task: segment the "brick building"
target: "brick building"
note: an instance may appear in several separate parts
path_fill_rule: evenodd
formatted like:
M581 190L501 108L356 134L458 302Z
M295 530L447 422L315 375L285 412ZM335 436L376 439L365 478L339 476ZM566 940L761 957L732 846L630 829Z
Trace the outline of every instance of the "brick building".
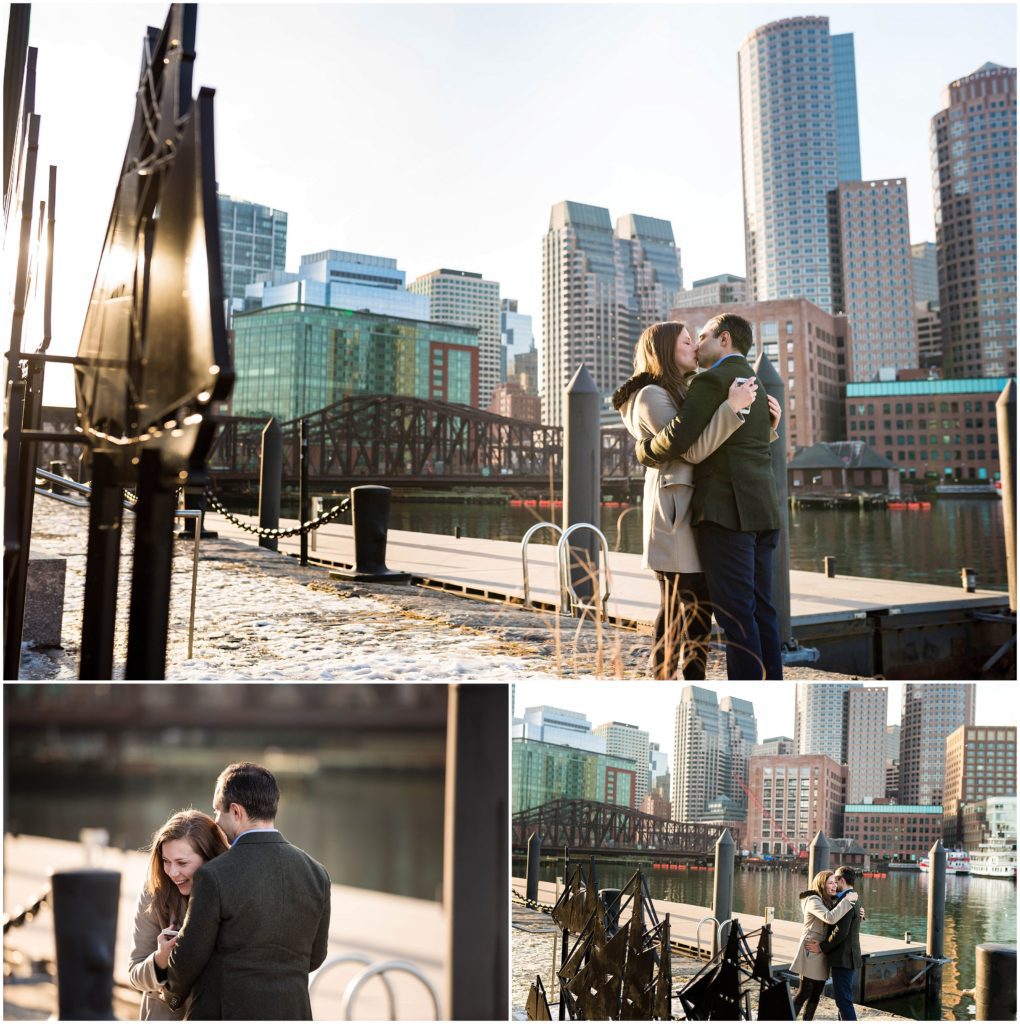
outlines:
M942 808L938 805L850 804L844 807L843 837L854 840L862 846L872 858L878 857L914 861L926 857L935 841L941 838L942 822Z
M1016 726L994 726L962 725L946 738L945 782L943 792L943 841L948 846L958 846L963 840L963 824L962 810L965 805L985 801L986 797L1016 796Z

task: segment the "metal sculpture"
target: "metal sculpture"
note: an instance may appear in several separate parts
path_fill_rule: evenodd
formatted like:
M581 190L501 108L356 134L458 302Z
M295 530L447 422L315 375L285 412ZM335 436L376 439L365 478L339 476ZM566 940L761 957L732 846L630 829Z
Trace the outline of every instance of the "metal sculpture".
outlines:
M535 981L530 988L526 1006L527 1020L551 1021L551 1015L547 997L540 976L536 975Z
M556 906L565 900L563 920L575 923L583 910L590 909L576 942L564 959L558 973L561 984L562 1005L571 1020L669 1020L671 1016L671 949L668 917L658 920L641 871L637 870L622 890L605 900L599 898L590 883L583 891L567 889ZM629 909L629 918L614 934L606 920L621 920ZM593 865L588 877L589 884L595 873Z
M76 361L76 388L79 428L92 447L93 484L82 635L81 678L111 677L123 488L136 487L138 495L126 678L164 678L176 489L183 485L201 490L207 482L205 463L217 429L209 405L228 396L233 379L223 316L213 137L213 90L202 88L195 103L191 102L197 4L171 5L163 30L147 29L134 119Z
M751 1020L750 992L756 982L759 987L757 1020L794 1020L795 1016L787 981L771 976L771 926L766 924L756 933L743 934L738 918L728 921L729 927L726 944L697 974L678 991L677 995L687 1020ZM753 955L747 940L759 935L757 950Z

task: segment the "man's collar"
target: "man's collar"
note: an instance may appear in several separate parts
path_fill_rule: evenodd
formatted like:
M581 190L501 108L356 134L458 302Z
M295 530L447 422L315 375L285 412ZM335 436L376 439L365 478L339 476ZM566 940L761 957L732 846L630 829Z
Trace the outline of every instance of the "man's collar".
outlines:
M247 830L237 835L231 844L232 848L238 841L245 836L260 833L266 833L279 832L278 828L272 827L268 828L255 828Z
M707 369L711 370L715 368L728 358L738 357L743 358L743 354L738 352L731 352L721 357Z

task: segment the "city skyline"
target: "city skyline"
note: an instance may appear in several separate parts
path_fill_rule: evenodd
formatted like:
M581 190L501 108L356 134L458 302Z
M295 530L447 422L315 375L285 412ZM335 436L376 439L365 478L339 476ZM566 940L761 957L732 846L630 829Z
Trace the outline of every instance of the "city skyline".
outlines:
M333 247L397 258L410 279L443 266L481 273L539 323L542 239L551 205L566 199L671 220L683 260L685 282L722 273L744 274L736 55L745 35L771 20L806 13L829 16L832 34L854 33L863 177L902 176L907 178L912 242L934 240L928 145L929 124L948 84L991 61L1015 67L1015 10L1012 5L918 5L534 6L332 6L287 8L295 47L279 42L279 7L255 5L237 18L238 7L212 4L200 7L195 84L217 88L217 168L220 191L288 212L288 269L295 269L299 254ZM129 127L144 26L164 23L166 5L68 7L33 5L30 44L40 48L36 107L42 118L40 166L58 165L57 234L53 352L75 353ZM93 117L68 100L69 68L80 66L80 39L90 38L89 86L79 92ZM71 404L70 372L48 371L47 403ZM301 89L265 89L267 66L274 82L297 83ZM897 104L888 104L889 69L896 67ZM603 69L589 58L600 46L614 58ZM623 131L624 143L607 148L598 139ZM569 45L583 21L585 47ZM615 73L621 64L638 69L632 76ZM700 102L710 81L712 102Z
M761 683L693 682L653 682L628 684L625 694L618 683L596 681L587 683L532 681L514 684L514 718L520 718L527 707L545 705L583 713L588 717L593 728L606 722L616 721L636 726L649 733L649 740L669 752L672 772L673 733L676 708L680 701L683 688L688 685L701 686L714 691L720 700L727 696L748 700L753 704L758 727L758 742L776 736L794 737L795 684L787 681L788 700L781 701L773 694L766 701ZM994 719L1013 713L1003 724L1016 725L1016 717L1014 709L1003 710L996 694L994 683L972 683L976 688L976 725L1001 724ZM899 724L904 686L901 682L880 683L864 681L865 686L884 686L888 688L887 724ZM810 685L826 686L831 684L819 682Z

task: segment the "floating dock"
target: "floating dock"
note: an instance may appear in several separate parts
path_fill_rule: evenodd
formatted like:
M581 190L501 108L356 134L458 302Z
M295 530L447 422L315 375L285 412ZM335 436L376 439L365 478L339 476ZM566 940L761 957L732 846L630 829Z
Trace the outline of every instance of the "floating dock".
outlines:
M1012 636L1013 624L1008 618L1008 594L980 589L970 594L961 587L845 576L790 570L791 616L794 634L801 644L822 652L815 668L866 677L910 678L977 678L985 661ZM480 598L523 603L524 590L520 543L404 531L388 532L387 563L390 569L411 573L415 582ZM608 607L610 619L617 624L649 630L659 607L658 583L637 554L610 552L611 589ZM555 611L560 604L555 545L531 543L528 550L531 599L541 610ZM309 559L329 567L351 567L355 562L352 526L328 523L309 537ZM206 514L206 525L224 537L256 545L258 539L215 513ZM278 550L293 556L300 552L299 537L281 539ZM281 520L280 529L294 528L297 520Z

